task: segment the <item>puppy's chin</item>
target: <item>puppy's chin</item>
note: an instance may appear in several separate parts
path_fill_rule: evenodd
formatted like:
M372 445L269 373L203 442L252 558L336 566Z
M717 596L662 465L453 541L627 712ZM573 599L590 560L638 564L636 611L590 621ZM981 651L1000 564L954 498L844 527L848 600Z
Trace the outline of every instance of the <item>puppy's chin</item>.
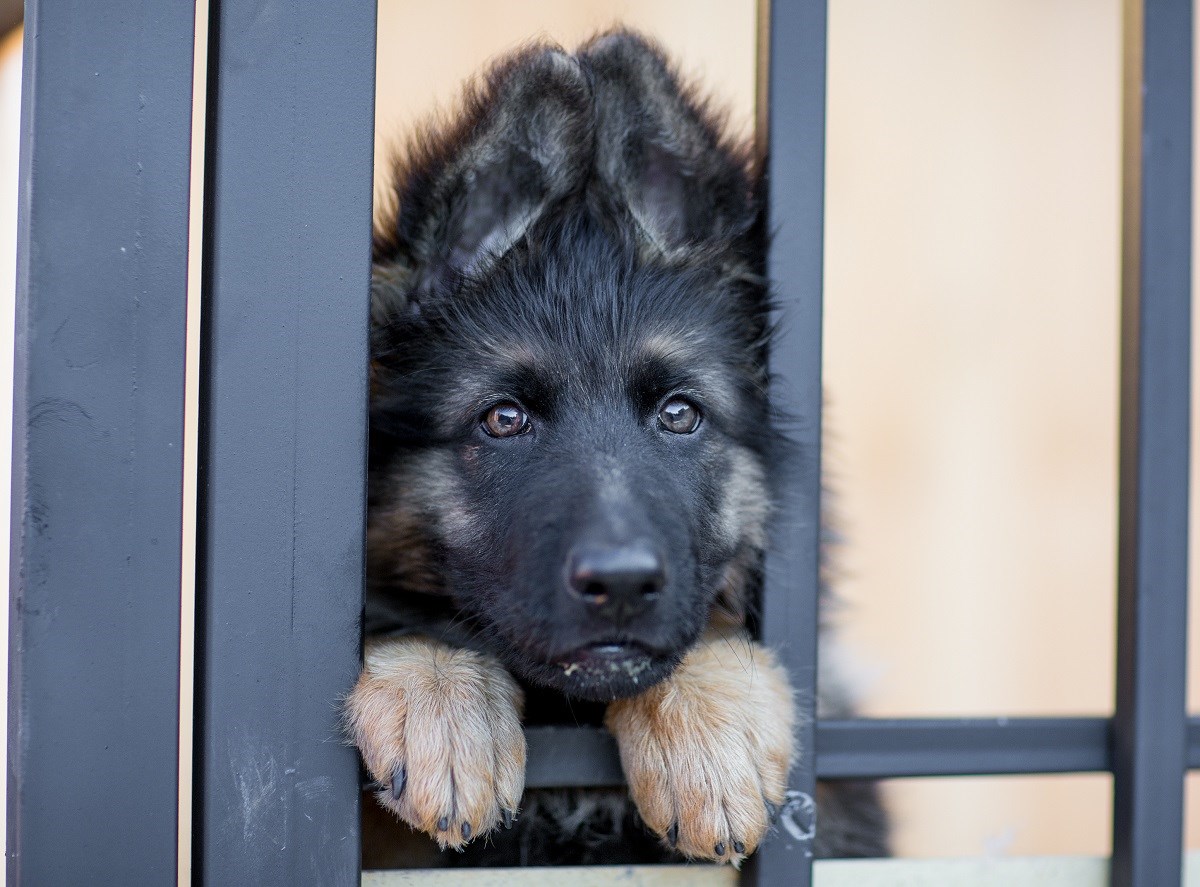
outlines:
M527 681L559 691L570 697L597 702L607 702L637 695L670 676L682 657L682 652L675 654L653 653L636 645L600 644L581 648L547 663L518 655L510 665Z

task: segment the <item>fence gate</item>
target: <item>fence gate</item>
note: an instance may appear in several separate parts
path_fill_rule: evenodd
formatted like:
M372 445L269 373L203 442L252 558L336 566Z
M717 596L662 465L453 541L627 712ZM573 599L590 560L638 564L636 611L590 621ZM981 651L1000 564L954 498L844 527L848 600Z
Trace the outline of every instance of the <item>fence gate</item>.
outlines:
M359 882L358 761L339 735L337 701L357 675L360 639L375 17L373 0L209 0L204 194L189 194L195 7L187 3L29 0L26 9L18 270L11 589L8 874L11 884L168 884L179 873L179 733L182 582L184 404L189 202L203 200L195 695L192 878L210 885L347 885ZM747 885L809 885L816 779L1111 771L1114 775L1113 886L1181 884L1183 775L1200 764L1200 719L1185 716L1190 330L1192 4L1186 0L1125 0L1125 41L1118 676L1114 718L817 721L814 716L821 431L821 319L826 23L825 0L761 3L760 136L770 139L770 270L787 323L772 360L782 406L799 419L796 434L807 461L787 492L762 604L762 637L780 650L802 700L802 757L777 831L739 876ZM616 786L622 779L611 739L601 730L547 728L530 731L529 786Z

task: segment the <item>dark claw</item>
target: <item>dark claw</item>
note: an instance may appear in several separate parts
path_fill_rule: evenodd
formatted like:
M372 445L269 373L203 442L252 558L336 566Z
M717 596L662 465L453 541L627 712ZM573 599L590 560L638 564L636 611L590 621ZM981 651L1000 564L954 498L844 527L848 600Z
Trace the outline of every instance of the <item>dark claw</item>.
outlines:
M437 827L439 831L444 831L448 830L449 826L449 822L448 817L444 816L437 821Z
M725 851L725 845L723 842L719 842L714 846L715 855L719 857L724 855Z
M469 840L472 832L471 827L469 823L464 822L461 828L461 832L463 840Z
M740 855L745 854L745 846L743 842L739 841L734 841L733 846L734 852Z
M389 789L388 785L381 781L376 780L366 784L366 790L372 792L379 792Z
M512 811L505 808L502 812L502 820L505 829L511 829L513 823L514 815Z
M402 766L393 774L391 786L391 791L393 799L398 801L402 796L406 786L406 768Z
M679 825L676 821L669 829L666 836L669 845L673 848L677 847L679 832Z
M779 811L776 805L768 801L764 801L770 825L775 825L778 819Z

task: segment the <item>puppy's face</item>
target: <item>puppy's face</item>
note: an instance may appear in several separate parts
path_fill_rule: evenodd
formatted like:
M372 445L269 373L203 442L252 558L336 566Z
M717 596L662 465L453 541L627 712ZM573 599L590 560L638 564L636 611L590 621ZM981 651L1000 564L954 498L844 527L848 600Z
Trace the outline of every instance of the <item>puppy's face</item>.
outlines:
M624 141L639 129L621 114L627 87L683 118L668 121L695 141L713 140L651 49L630 37L572 56L537 51L492 77L490 93L474 97L477 120L426 163L450 179L439 182L428 169L409 170L399 205L425 209L401 218L390 264L377 266L377 291L372 424L372 573L387 585L450 594L471 626L523 678L599 701L635 694L666 676L706 625L715 602L739 610L746 575L761 548L767 499L764 472L771 437L763 368L766 305L762 285L748 271L749 190L732 158L710 143L712 172L741 203L709 207L694 204L680 160L649 140L632 154Z
M598 230L577 220L555 220L555 230L536 235L544 250L516 249L484 278L464 287L458 299L393 326L394 347L383 359L388 374L377 390L374 432L394 446L378 511L428 523L449 592L523 677L579 696L608 699L637 692L665 676L699 634L719 593L737 594L737 568L761 543L766 500L760 448L768 422L753 347L737 307L744 298L712 268L644 267Z

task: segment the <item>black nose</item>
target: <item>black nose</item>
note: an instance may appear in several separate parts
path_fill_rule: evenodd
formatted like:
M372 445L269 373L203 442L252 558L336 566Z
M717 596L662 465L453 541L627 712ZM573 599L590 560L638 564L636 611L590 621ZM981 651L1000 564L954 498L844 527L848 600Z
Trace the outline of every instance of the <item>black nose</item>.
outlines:
M665 584L665 569L661 558L649 548L637 546L589 547L577 551L571 562L569 581L572 592L597 614L615 622L624 622L646 610L658 596Z

